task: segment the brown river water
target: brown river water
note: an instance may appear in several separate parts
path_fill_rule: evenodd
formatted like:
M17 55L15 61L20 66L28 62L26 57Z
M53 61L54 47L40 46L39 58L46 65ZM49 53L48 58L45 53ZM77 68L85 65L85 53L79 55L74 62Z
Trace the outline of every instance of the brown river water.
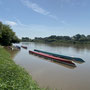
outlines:
M40 87L45 88L49 87L50 88L53 90L56 88L58 89L56 90L90 90L90 45L85 46L81 45L72 46L70 45L62 45L58 46L45 44L37 43L31 43L33 42L25 43L23 42L19 44L14 44L19 46L23 45L28 47L28 49L25 49L21 48L21 49L13 58L13 59L15 62L17 64L21 66L27 70L27 72L31 74L33 79L34 80L38 83ZM83 59L86 62L82 63L79 63L75 62L75 63L77 67L74 68L69 66L58 63L53 62L49 60L42 58L28 53L30 52L27 51L31 50L35 50L33 49L38 49L40 50L47 51L63 55L79 57Z

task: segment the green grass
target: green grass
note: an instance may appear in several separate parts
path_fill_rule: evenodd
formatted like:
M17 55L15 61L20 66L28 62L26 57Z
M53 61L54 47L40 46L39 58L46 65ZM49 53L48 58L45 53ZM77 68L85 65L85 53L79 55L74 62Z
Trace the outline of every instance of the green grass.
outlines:
M10 54L5 50L1 47L0 48L0 90L45 90L47 89L43 89L39 88L38 84L34 81L33 81L31 76L21 67L15 64L13 60L10 58Z

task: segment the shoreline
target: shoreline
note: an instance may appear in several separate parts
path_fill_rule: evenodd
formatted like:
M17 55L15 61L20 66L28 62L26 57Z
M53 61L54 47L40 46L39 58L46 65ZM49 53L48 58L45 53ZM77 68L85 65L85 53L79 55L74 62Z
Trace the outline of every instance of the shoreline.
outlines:
M13 89L20 90L45 90L47 89L40 88L38 84L33 80L32 81L32 76L29 74L28 73L25 69L20 66L15 64L15 63L11 58L9 52L7 52L4 48L0 46L0 89L7 89L11 90L9 89L15 90Z

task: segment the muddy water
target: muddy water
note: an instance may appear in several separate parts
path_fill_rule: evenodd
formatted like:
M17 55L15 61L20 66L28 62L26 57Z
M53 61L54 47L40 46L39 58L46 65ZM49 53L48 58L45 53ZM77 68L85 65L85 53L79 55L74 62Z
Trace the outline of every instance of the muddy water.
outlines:
M28 49L27 50L22 48L20 52L18 52L18 53L14 58L14 62L15 60L16 64L18 64L25 68L32 76L33 79L37 82L38 82L39 86L42 87L46 87L44 88L48 87L53 89L51 90L54 90L54 88L57 88L57 90L90 90L90 46L81 46L79 45L75 46L67 45L63 46L59 45L61 46L50 45L37 43L33 43L29 42L31 43L20 43L19 46L23 45L28 47ZM75 63L77 67L75 68L61 64L55 63L51 61L28 53L29 50L35 50L33 49L38 49L42 50L56 53L64 55L80 57L85 60L85 63L79 63L75 62Z

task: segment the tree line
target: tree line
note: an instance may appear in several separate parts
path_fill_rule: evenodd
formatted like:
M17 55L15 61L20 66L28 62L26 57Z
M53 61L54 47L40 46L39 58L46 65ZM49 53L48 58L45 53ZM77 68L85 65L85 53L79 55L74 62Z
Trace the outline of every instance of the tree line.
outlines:
M14 31L13 33L13 31L9 25L3 24L1 21L0 23L0 45L7 46L9 46L13 44L11 43L16 43L20 42L20 40L16 35Z
M26 41L39 42L52 43L64 43L77 44L84 44L82 43L86 44L90 44L90 35L85 36L84 34L77 34L71 37L69 36L62 36L50 35L52 36L41 38L43 37L36 37L33 39L28 38L30 37L22 37L22 41Z

